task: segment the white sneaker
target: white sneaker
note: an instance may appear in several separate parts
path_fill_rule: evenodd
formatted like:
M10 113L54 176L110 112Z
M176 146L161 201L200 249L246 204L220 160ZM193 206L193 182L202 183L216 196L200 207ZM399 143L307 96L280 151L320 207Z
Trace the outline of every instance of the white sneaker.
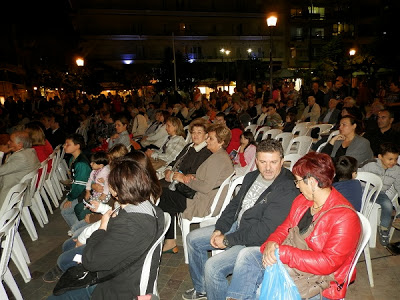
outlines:
M68 236L72 237L73 236L73 232L70 230L67 232Z

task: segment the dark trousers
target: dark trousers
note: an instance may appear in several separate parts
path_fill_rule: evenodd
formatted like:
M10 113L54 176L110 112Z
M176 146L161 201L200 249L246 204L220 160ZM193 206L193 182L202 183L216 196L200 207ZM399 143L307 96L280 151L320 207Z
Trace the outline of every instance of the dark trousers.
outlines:
M173 220L166 234L165 239L175 239L175 227L174 225L176 221L176 215L183 212L186 208L186 197L180 193L176 191L171 191L167 188L164 187L162 190L162 194L160 198L160 202L158 206L165 212L169 213L171 216L171 220Z

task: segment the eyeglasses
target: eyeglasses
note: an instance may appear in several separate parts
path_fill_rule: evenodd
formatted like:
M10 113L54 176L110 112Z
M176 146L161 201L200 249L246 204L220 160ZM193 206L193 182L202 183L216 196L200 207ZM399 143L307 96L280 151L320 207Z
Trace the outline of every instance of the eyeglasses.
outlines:
M293 180L295 185L298 185L299 182L304 180L304 178L300 179L297 179Z

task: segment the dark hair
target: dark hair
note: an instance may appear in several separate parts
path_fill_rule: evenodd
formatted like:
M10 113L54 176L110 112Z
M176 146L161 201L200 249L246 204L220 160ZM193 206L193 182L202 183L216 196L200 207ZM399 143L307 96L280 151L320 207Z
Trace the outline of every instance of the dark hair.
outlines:
M383 112L387 111L389 113L389 117L392 118L394 118L394 111L389 109L383 109L378 112Z
M98 164L103 164L105 167L108 164L109 160L108 161L109 157L108 154L104 151L100 151L93 153L91 156L91 162Z
M273 139L267 139L259 142L256 148L256 153L261 152L269 152L267 153L275 152L279 152L280 158L282 158L284 157L284 153L282 145L280 141Z
M288 112L286 115L286 117L289 117L291 123L295 122L297 118L296 114L292 112Z
M340 156L337 160L335 164L335 170L336 172L335 181L351 180L352 178L352 173L357 172L358 166L358 161L354 157L348 156Z
M350 121L351 125L352 125L356 124L355 133L357 134L361 134L363 131L363 129L361 121L357 119L354 115L345 115L339 120L345 119L343 118L348 118ZM346 109L347 111L347 108Z
M245 148L244 150L246 150L246 148L250 145L256 145L253 133L250 131L245 131L240 135L242 136L246 139L248 140L248 144Z
M221 112L220 112L216 114L216 116L221 117L225 118L224 119L224 121L226 116L225 113Z
M159 198L162 192L162 188L159 181L154 168L149 158L144 152L137 150L133 150L124 156L125 161L126 160L130 160L135 161L142 165L147 171L151 180L151 190L152 200L155 201Z
M297 161L293 167L292 172L295 175L299 176L305 180L308 178L312 177L316 179L320 188L326 188L332 185L333 178L335 174L335 168L332 160L330 156L324 153L313 152L309 152Z
M85 147L85 143L84 138L81 134L73 133L75 134L68 135L66 138L66 140L70 140L76 145L80 144L80 148L82 151Z
M268 102L267 107L271 107L275 109L276 109L276 105L273 103L269 103Z
M378 154L383 155L384 155L387 153L400 154L399 148L396 144L389 142L385 143L382 143L379 147L379 149Z
M241 127L242 127L237 115L238 114L229 113L229 114L225 116L226 126L230 129L238 128L241 129Z
M108 182L111 189L115 191L117 195L116 200L121 204L131 204L136 205L150 199L152 195L152 181L146 168L139 163L131 159L126 159L126 157L121 157L114 160L108 179Z
M163 114L164 122L165 123L170 116L170 113L166 110L160 110L159 112L162 116Z

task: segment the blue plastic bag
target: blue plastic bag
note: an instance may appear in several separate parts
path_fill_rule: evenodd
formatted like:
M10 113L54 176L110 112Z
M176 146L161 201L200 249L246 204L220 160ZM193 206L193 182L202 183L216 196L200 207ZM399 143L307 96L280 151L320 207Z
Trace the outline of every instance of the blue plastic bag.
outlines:
M283 265L279 258L279 253L278 249L275 249L275 255L277 259L277 263L271 266L266 267L263 280L261 286L260 296L259 299L262 300L301 300L301 297L295 284Z

